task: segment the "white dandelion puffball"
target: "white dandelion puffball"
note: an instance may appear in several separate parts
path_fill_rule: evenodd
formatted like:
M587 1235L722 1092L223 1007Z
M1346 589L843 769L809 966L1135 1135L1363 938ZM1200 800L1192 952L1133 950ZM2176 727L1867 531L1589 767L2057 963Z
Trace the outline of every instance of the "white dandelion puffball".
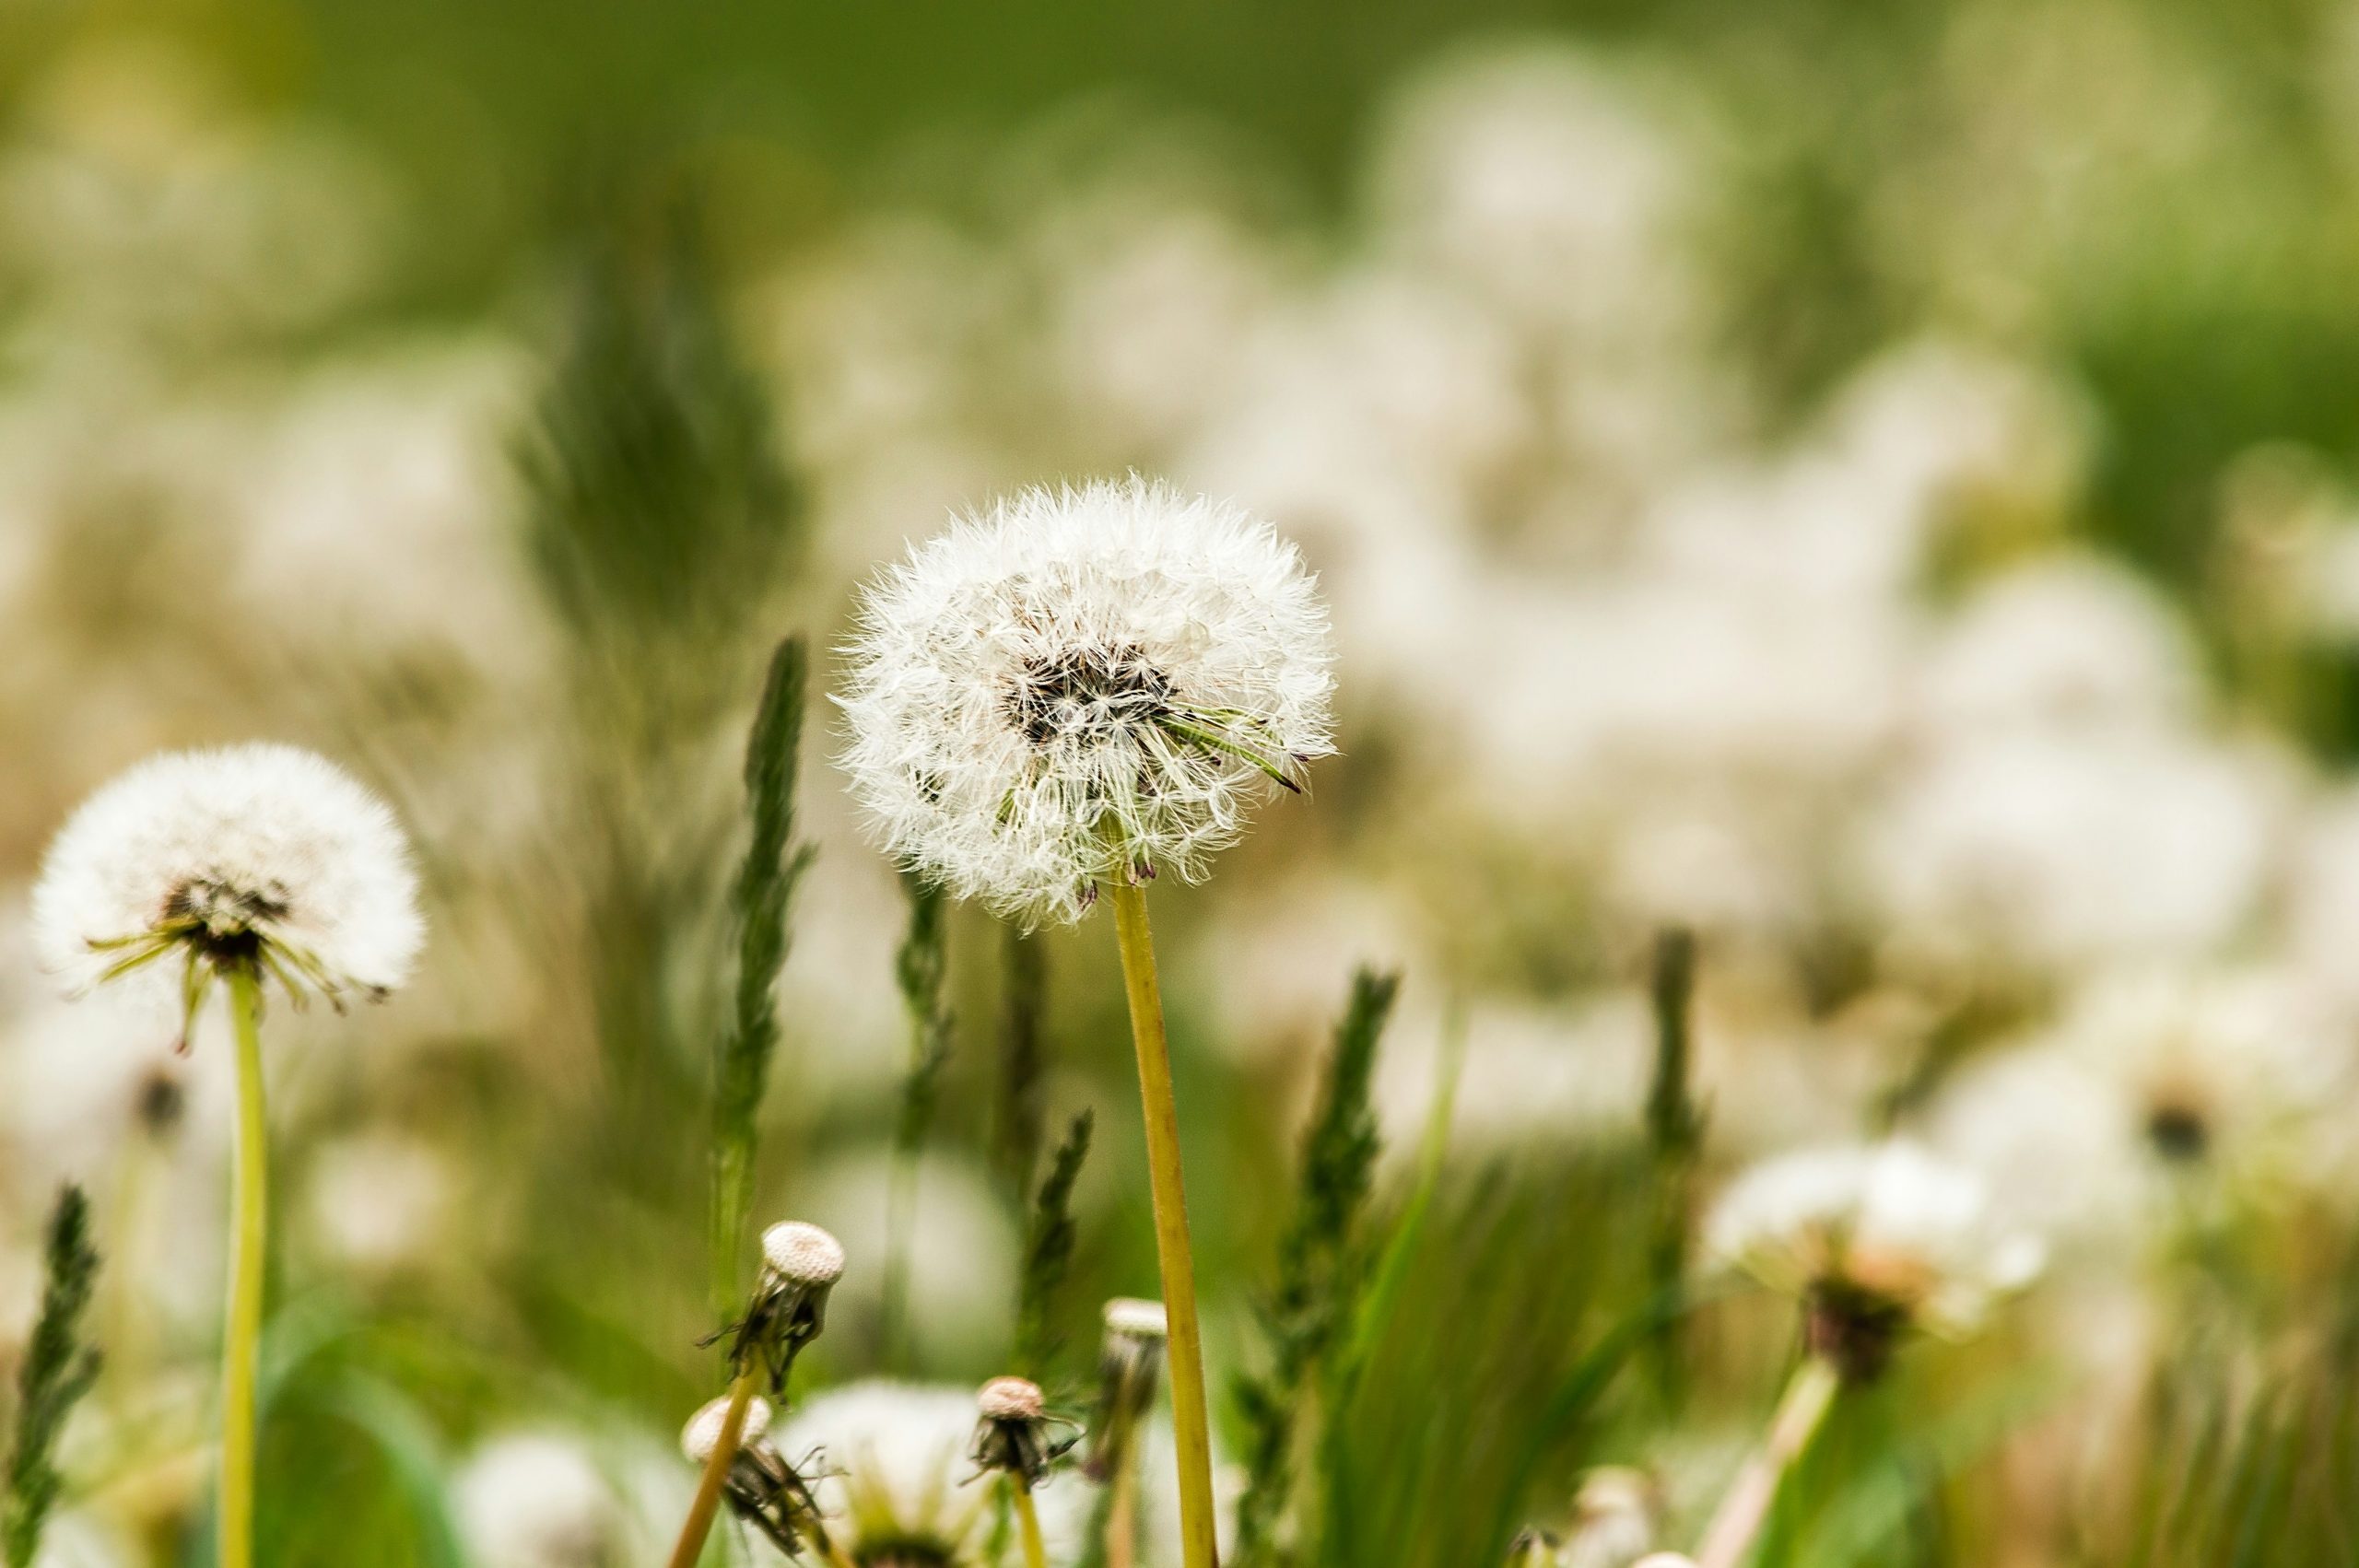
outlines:
M1872 1301L1898 1314L1907 1325L1946 1335L1975 1328L1999 1297L2028 1284L2045 1262L2045 1245L1997 1218L1981 1178L1911 1142L1897 1141L1879 1145L1810 1149L1773 1158L1745 1172L1723 1195L1706 1223L1706 1250L1718 1263L1749 1273L1772 1288L1806 1299L1832 1293Z
M170 993L201 970L248 964L292 987L380 998L405 979L423 938L417 879L403 834L387 806L343 771L315 754L281 744L254 744L161 755L136 765L92 795L72 816L51 847L32 902L41 963L76 993L116 977Z
M494 1438L476 1450L458 1474L452 1487L456 1521L471 1558L484 1568L591 1568L612 1560L621 1530L620 1504L587 1445L572 1434L521 1431Z
M1329 620L1297 552L1249 513L1137 478L1071 488L1027 490L916 549L866 593L843 706L851 739L841 762L887 850L917 872L1004 915L1075 920L1090 907L1098 878L1169 871L1196 880L1208 856L1240 835L1247 808L1273 780L1292 789L1303 765L1332 751Z

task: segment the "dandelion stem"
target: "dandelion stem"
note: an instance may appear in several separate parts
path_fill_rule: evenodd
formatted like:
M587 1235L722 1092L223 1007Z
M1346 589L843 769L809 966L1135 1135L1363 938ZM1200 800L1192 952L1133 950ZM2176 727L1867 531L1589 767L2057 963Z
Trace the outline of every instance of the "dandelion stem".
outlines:
M1132 1568L1134 1553L1137 1472L1135 1454L1126 1454L1109 1482L1109 1495L1105 1522L1105 1568Z
M218 1568L249 1568L252 1561L257 1429L256 1371L263 1316L267 1218L266 1196L267 1137L260 1035L260 977L251 966L229 965L227 977L236 1037L237 1115L233 1192L234 1222L225 1331L222 1432L217 1502Z
M1205 1373L1186 1211L1178 1119L1155 954L1143 888L1125 877L1114 876L1112 901L1139 1072L1163 1293L1168 1322L1168 1354L1185 1568L1217 1568Z
M698 1485L669 1560L669 1568L696 1568L721 1504L723 1486L741 1449L745 1424L761 1369L760 1358L749 1356L731 1387L721 1431L699 1475Z
M1028 1480L1021 1472L1011 1472L1008 1477L1009 1488L1018 1523L1026 1568L1047 1568L1047 1554L1036 1507Z
M1808 1445L1822 1422L1841 1383L1837 1368L1823 1356L1810 1355L1797 1367L1779 1402L1764 1445L1747 1462L1715 1514L1696 1554L1696 1568L1738 1568L1755 1540L1787 1471Z

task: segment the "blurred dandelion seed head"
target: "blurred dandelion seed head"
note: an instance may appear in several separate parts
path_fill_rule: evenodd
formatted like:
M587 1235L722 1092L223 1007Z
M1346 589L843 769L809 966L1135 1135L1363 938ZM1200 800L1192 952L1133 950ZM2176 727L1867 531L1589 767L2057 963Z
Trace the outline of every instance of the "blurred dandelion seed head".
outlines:
M1330 752L1331 653L1325 612L1295 551L1244 511L1135 478L1074 488L1028 490L918 548L866 594L843 706L851 736L842 761L885 848L917 872L1011 917L1074 920L1086 911L1099 879L1170 871L1195 880L1209 856L1242 833L1246 810L1272 779L1292 786L1304 765Z
M1115 1298L1106 1303L1102 1316L1108 1334L1130 1340L1160 1341L1168 1336L1168 1318L1165 1305L1159 1301L1133 1298Z
M555 1433L516 1433L494 1438L475 1451L454 1479L453 1500L460 1530L474 1561L487 1568L594 1568L617 1549L621 1512L612 1488L586 1447L573 1437Z
M1872 1375L1899 1337L1912 1328L1951 1337L1974 1330L1999 1298L2028 1283L2045 1263L2045 1243L1997 1218L1981 1178L1913 1143L1896 1141L1881 1145L1813 1149L1774 1157L1743 1174L1721 1198L1707 1222L1707 1247L1712 1258L1802 1302L1809 1316L1813 1347L1857 1375Z
M258 743L160 755L137 765L91 796L55 837L33 896L36 939L43 965L76 992L113 978L166 990L182 980L172 950L185 953L188 973L247 964L294 989L380 998L404 981L424 938L417 880L405 837L386 805L343 771L316 755L282 744Z

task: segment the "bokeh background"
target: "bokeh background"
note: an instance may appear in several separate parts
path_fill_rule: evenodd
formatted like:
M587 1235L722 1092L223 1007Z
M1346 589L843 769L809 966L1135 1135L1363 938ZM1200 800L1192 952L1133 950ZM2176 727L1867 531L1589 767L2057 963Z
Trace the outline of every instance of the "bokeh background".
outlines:
M653 1558L688 1486L671 1435L715 1384L704 1232L707 1062L726 995L739 749L772 643L804 632L825 686L856 582L950 516L1019 484L1138 469L1234 497L1276 521L1321 572L1340 636L1344 750L1196 889L1157 887L1216 1381L1267 1361L1257 1321L1291 1205L1298 1129L1356 962L1404 977L1375 1090L1386 1136L1370 1246L1426 1191L1402 1289L1320 1452L1306 1562L1472 1568L1530 1522L1592 1543L1591 1568L1691 1538L1761 1422L1793 1346L1785 1306L1721 1291L1640 1346L1662 1191L1644 1112L1655 1063L1649 968L1664 930L1696 933L1697 1195L1768 1153L1900 1130L1972 1164L2054 1245L2048 1278L1975 1345L1923 1345L1838 1422L1764 1550L1789 1563L2344 1562L2354 1546L2353 1028L2359 1025L2359 11L2331 0L1519 5L1072 6L6 0L0 56L0 1340L31 1321L41 1215L67 1176L98 1202L107 1373L74 1431L57 1564L200 1563L225 1206L226 1064L217 1024L180 1061L153 1024L54 999L23 941L24 889L72 803L153 749L267 735L339 757L397 803L429 879L432 944L417 984L358 1016L273 1019L278 1228L264 1480L271 1562L587 1568ZM853 1258L815 1384L883 1373L965 1384L1003 1368L1039 1141L1097 1112L1056 1380L1086 1396L1098 1301L1155 1285L1127 1037L1104 919L1030 942L968 910L951 923L953 1047L919 1183L909 1331L882 1327L884 1217L910 1028L893 980L908 906L842 800L820 703L803 767L803 829L819 853L796 903L757 1211L834 1226ZM1038 1095L1008 1073L1010 966L1047 969ZM1416 1150L1447 1088L1438 1176L1418 1188Z

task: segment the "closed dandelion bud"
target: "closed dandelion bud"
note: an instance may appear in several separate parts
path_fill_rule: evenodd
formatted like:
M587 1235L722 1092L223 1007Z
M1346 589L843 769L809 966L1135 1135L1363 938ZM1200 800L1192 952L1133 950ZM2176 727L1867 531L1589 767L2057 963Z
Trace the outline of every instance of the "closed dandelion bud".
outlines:
M1044 1397L1039 1385L1022 1377L1002 1376L983 1384L976 1400L980 1418L969 1457L980 1469L1019 1475L1027 1485L1036 1484L1071 1444L1057 1444L1050 1440L1050 1427L1057 1423L1046 1413Z
M736 1353L740 1359L750 1353L761 1353L769 1366L773 1388L782 1393L794 1357L823 1330L827 1296L844 1270L846 1257L840 1243L824 1228L804 1222L784 1222L767 1228L761 1238L763 1264L754 1303L740 1331Z
M709 1460L721 1438L731 1400L725 1396L711 1400L698 1409L684 1426L680 1442L684 1457L692 1463L700 1465ZM757 1443L767 1432L773 1413L769 1401L757 1397L748 1401L738 1439L741 1449Z
M1091 1479L1102 1483L1110 1480L1126 1462L1139 1426L1154 1405L1168 1333L1167 1314L1161 1302L1118 1297L1106 1304L1099 1367L1100 1387L1095 1420L1091 1423L1091 1451L1085 1468Z
M769 1402L757 1397L749 1401L744 1419L737 1450L724 1481L722 1494L734 1515L767 1537L790 1558L799 1557L804 1538L818 1543L825 1553L827 1537L808 1481L765 1439L773 1415ZM709 1460L720 1441L730 1401L725 1396L703 1405L684 1427L681 1443L684 1457L699 1467Z

